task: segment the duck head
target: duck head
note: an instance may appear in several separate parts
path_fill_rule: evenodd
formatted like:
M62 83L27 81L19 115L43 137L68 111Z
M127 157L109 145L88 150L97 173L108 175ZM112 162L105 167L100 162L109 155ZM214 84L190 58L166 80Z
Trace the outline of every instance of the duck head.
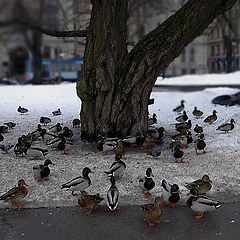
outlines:
M30 186L26 184L25 180L21 179L18 181L18 187L20 187L27 186L25 187Z
M172 192L170 193L179 193L179 186L177 184L173 184L171 187L170 191Z
M152 169L151 168L147 168L146 173L147 178L148 177L152 177L150 176L154 177L153 172L152 174Z
M89 173L94 173L89 169L91 168L85 167L82 171L82 173L83 177L87 177Z
M50 164L54 165L50 159L47 159L46 161L45 159L44 166L48 166Z
M212 181L210 179L208 175L204 175L202 178L203 181L212 183Z

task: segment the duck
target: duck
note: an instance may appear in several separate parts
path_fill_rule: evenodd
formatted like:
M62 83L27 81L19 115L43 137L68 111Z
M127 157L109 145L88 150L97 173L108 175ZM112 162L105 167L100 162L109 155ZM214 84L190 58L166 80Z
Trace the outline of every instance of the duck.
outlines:
M64 156L65 155L68 155L69 153L70 148L73 146L73 143L64 139L62 139L62 141L58 143L57 148L59 150L63 151Z
M8 126L6 126L2 125L1 127L0 125L0 133L4 133L2 134L7 133L8 133L9 130Z
M186 122L188 119L188 115L187 117L186 111L183 111L183 114L177 117L176 120L176 121L181 122Z
M123 141L122 140L118 140L114 149L114 153L117 155L124 156L126 153L125 146L124 148Z
M0 133L0 141L1 143L4 139L4 136Z
M192 113L196 118L200 118L203 114L203 113L200 109L199 111L195 105L193 112Z
M105 174L109 175L113 175L114 176L116 180L120 180L122 177L126 169L126 164L120 159L122 159L122 155L115 155L115 161L110 167L108 171L105 171Z
M148 154L149 150L152 150L156 145L154 142L154 141L147 137L144 142L143 145L144 150L148 151L147 152Z
M109 152L114 150L117 144L115 141L107 141L105 142L101 140L99 141L98 141L97 145L97 149L103 153L103 154L107 154Z
M122 139L122 142L123 140L124 145L132 147L136 146L137 138L137 136L129 135L131 136L127 136Z
M152 194L149 191L153 189L155 187L155 183L151 177L155 177L154 176L152 172L152 169L151 168L147 168L146 172L146 176L143 178L139 179L139 187L143 190L143 194L145 198L147 198Z
M221 206L219 202L213 199L206 196L200 196L197 188L193 188L190 190L190 194L192 195L187 201L187 205L192 211L196 212L195 217L196 219L200 219L204 218L205 212L208 212L217 209Z
M50 134L49 137L54 137L48 141L47 141L46 145L52 148L58 148L59 144L60 143L64 141L64 142L66 141L65 137L61 134L57 135L59 136L54 135L54 136Z
M20 105L17 110L21 115L27 113L28 111L28 109L26 108L22 108Z
M206 153L205 152L206 144L204 140L204 134L201 134L197 140L195 142L195 150L198 155Z
M87 194L86 191L82 191L79 200L78 198L78 203L79 207L87 210L87 212L85 212L85 215L88 215L92 213L95 209L98 204L104 200L104 198L99 196L101 195L100 194L96 194L92 195Z
M63 127L62 135L67 139L71 139L73 136L73 131L66 126Z
M53 133L57 133L56 134L61 132L62 130L61 124L59 123L57 123L57 124L49 128L49 131Z
M148 120L148 124L149 126L157 123L157 116L154 112L152 118L149 118Z
M71 191L72 196L75 196L78 195L73 192L75 191L83 191L91 185L91 181L88 175L90 174L88 173L93 173L90 168L86 167L82 170L82 176L77 177L66 183L62 185L61 189L65 189L64 188Z
M44 149L39 147L30 147L26 152L27 156L32 160L35 160L40 159L48 154L48 149Z
M162 181L161 187L162 185L162 192L163 200L165 204L172 208L176 208L176 204L179 202L180 198L179 186L176 184L172 184L172 185L168 183L164 178Z
M177 131L183 134L186 134L188 130L190 130L192 126L191 120L188 120L188 122L184 122L180 125L178 125L175 127L176 131Z
M52 115L56 116L61 115L61 110L59 109L54 111L53 110Z
M52 164L53 165L54 165L50 159L46 159L48 160L45 160L43 164L33 166L33 175L36 180L40 181L44 180L48 180L48 178L50 174L50 169L48 165Z
M11 144L0 144L0 149L5 153L9 153L7 152L15 146Z
M182 99L180 105L173 109L174 112L178 112L179 113L183 111L185 107L184 104L185 101L183 100Z
M78 118L74 119L73 118L72 125L73 128L80 127L81 122L80 119L76 119Z
M175 162L178 163L184 163L184 161L182 160L184 153L181 149L180 145L178 144L177 144L174 149L174 154Z
M165 130L164 127L156 128L154 127L150 127L147 132L148 136L151 138L156 141L159 141L163 138Z
M156 224L158 224L160 223L160 219L163 213L162 208L164 205L163 197L156 197L154 201L154 204L149 204L141 205L140 207L143 212L144 210L145 215L145 219L148 223L149 228L150 227L152 227Z
M52 121L51 120L51 119L47 117L40 117L40 123L41 123L45 126Z
M115 178L112 174L110 178L111 185L107 192L107 204L108 208L112 211L116 210L119 204L119 191L116 185L115 180Z
M152 149L153 150L147 152L147 155L149 155L155 158L159 157L161 153L161 150L159 148L155 147Z
M217 120L217 118L218 118L216 113L218 112L215 110L214 109L212 115L210 115L204 119L204 122L207 123L211 124Z
M211 190L212 186L211 184L212 182L209 177L208 175L204 175L201 179L198 179L192 182L186 184L185 187L189 190L191 190L193 188L197 188L197 189L199 193L199 195L203 195L207 193L207 192Z
M197 124L196 124L193 130L194 130L195 133L199 134L203 133L203 128Z
M23 179L20 179L18 182L18 186L16 187L14 187L7 192L1 196L0 195L0 200L4 201L9 202L15 207L19 210L22 209L23 205L20 203L22 199L26 197L28 194L28 188L27 190L28 185L26 183Z
M12 122L5 122L7 123L3 123L8 126L9 129L13 129L16 125L16 123Z
M234 129L235 125L234 127L234 123L236 123L234 119L232 119L231 118L230 123L226 123L219 126L218 127L216 130L224 131L225 133L230 131Z

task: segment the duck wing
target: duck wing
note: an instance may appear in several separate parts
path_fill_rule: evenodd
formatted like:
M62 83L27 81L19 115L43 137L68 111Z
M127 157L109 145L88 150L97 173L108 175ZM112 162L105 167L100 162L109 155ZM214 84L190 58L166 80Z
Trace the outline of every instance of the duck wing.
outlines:
M20 187L14 187L11 189L6 193L1 196L0 195L0 200L7 200L13 198L18 194L20 189L18 188Z
M69 188L75 186L76 186L84 182L86 180L84 178L80 176L81 177L77 177L68 182L64 184L63 184L61 189L65 188Z

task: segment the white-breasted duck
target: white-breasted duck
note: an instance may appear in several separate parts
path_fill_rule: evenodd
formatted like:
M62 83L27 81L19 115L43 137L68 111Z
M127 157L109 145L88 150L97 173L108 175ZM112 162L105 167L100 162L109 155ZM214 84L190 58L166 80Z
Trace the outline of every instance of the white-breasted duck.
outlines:
M181 104L172 110L175 112L178 112L179 113L183 111L185 107L184 104L185 101L183 100L181 100Z
M148 121L148 126L152 125L157 123L157 116L154 112L152 118L149 118Z
M40 123L41 123L45 126L52 121L51 120L51 119L47 117L40 117Z
M126 169L126 164L120 159L122 159L122 155L115 155L115 159L114 163L110 166L109 170L105 171L105 174L112 175L113 175L116 180L120 180L122 177Z
M196 108L198 107L195 106L193 112L192 113L196 118L200 118L203 114L204 113L200 110Z
M181 149L181 148L180 144L177 144L174 149L174 154L175 162L178 163L184 163L183 158L184 153Z
M49 166L50 164L54 165L50 159L46 159L48 160L45 160L43 164L33 166L33 175L36 180L40 181L44 180L48 180L48 178L50 174L50 170Z
M189 190L191 190L193 188L197 188L197 189L199 193L199 195L204 195L209 191L211 190L212 186L212 182L209 177L208 175L204 175L201 179L198 179L192 182L188 183L186 183L185 187Z
M26 153L28 157L32 160L35 160L40 159L48 154L48 149L44 149L39 147L32 147L28 148L28 149Z
M65 189L70 190L72 195L74 196L78 195L73 192L75 191L83 191L89 187L91 183L91 181L88 175L90 174L88 173L93 173L90 168L86 167L82 170L82 176L77 177L66 183L62 185L61 189Z
M28 109L24 108L23 109L20 105L17 110L21 115L27 113L28 111Z
M114 176L112 174L110 178L111 185L107 192L107 200L106 200L108 208L112 211L116 210L119 204L119 191L116 185Z
M56 116L61 115L61 110L59 109L54 111L53 110L52 115Z
M4 194L0 196L0 200L7 201L5 202L10 202L13 206L19 210L22 209L23 205L20 202L21 200L27 196L28 192L27 186L28 186L24 180L22 179L21 178L18 182L18 186L16 187L14 187Z
M211 124L217 120L217 118L218 118L216 113L218 112L215 110L214 109L212 115L210 115L204 119L204 122L207 123Z
M220 207L221 206L219 202L213 199L206 196L199 195L198 189L197 188L193 188L190 190L190 194L192 195L187 201L187 205L192 211L196 212L195 217L197 219L201 219L203 218L205 213L216 209Z
M176 206L180 199L180 195L179 186L176 184L169 184L164 178L162 181L162 193L163 199L165 204L172 208L176 208Z
M197 154L199 155L205 153L206 143L204 140L204 134L200 134L199 138L195 141L195 149Z
M232 119L231 118L230 123L226 123L219 126L218 127L216 130L219 130L225 132L225 133L230 131L234 129L235 125L234 127L234 123L236 123L234 119Z
M108 152L113 151L117 144L115 141L108 141L104 142L103 140L99 140L97 143L97 149L103 153L103 154L107 154Z
M152 194L149 191L153 189L155 187L155 183L152 178L153 176L154 178L153 172L152 174L152 170L151 168L147 168L146 172L146 176L143 178L139 179L139 187L143 190L143 194L145 198L147 198Z
M186 122L188 119L188 115L187 117L186 111L183 111L183 114L177 117L176 120L176 121L181 122Z

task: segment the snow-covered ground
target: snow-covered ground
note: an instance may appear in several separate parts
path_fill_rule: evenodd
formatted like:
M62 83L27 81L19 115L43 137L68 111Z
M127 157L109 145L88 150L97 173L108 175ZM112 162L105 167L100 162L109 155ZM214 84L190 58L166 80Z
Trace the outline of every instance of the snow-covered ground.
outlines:
M213 183L213 187L209 194L219 200L225 202L234 202L240 200L239 188L240 182L240 153L239 149L240 137L240 115L239 106L226 107L222 106L214 106L211 102L212 98L220 94L230 94L238 92L238 89L222 88L213 88L197 92L153 92L151 97L155 99L154 105L150 105L150 113L156 113L158 117L158 126L163 126L166 130L166 135L163 140L164 144L160 146L162 153L157 159L145 154L143 150L129 151L125 161L127 169L122 180L118 185L120 192L120 204L140 204L146 202L138 186L138 177L144 176L147 167L152 167L156 186L152 191L152 197L159 195L161 191L160 183L162 179L179 184L182 195L181 204L185 204L187 191L183 183L201 178L204 174L208 174ZM7 154L0 153L0 178L1 182L0 195L16 185L18 179L23 178L29 185L29 194L25 200L25 207L73 206L77 204L77 196L74 200L69 198L70 192L61 189L61 185L75 177L81 175L82 170L86 165L94 171L90 176L93 184L86 190L91 193L99 193L105 197L111 183L104 173L115 159L113 153L104 156L92 145L80 141L80 128L73 128L74 135L73 139L74 145L69 155L63 155L62 152L49 149L49 153L46 157L56 164L51 169L50 181L39 183L32 178L32 166L41 163L45 160L30 160L26 157L16 157L12 150ZM4 134L4 143L11 143L16 144L18 137L36 129L38 123L41 116L51 117L52 121L49 127L59 122L70 127L73 119L79 117L80 101L76 95L75 84L61 84L63 85L29 86L0 86L0 124L11 121L16 122L17 126L8 133ZM176 164L168 145L171 135L175 134L173 123L178 115L171 110L178 105L183 98L186 102L185 104L188 116L193 121L193 127L197 123L204 127L205 137L207 144L206 155L196 155L193 145L186 149L184 157L186 163ZM204 118L210 114L216 108L219 117L216 123L209 125L203 123L203 119L194 119L192 112L195 105L204 112ZM236 124L234 131L225 134L216 131L217 126L229 120L234 117ZM28 114L20 115L16 110L19 105L29 109ZM61 116L52 116L51 112L59 108L63 111ZM47 147L39 141L33 145ZM8 203L0 202L0 207L7 207ZM224 81L228 80L227 74Z

